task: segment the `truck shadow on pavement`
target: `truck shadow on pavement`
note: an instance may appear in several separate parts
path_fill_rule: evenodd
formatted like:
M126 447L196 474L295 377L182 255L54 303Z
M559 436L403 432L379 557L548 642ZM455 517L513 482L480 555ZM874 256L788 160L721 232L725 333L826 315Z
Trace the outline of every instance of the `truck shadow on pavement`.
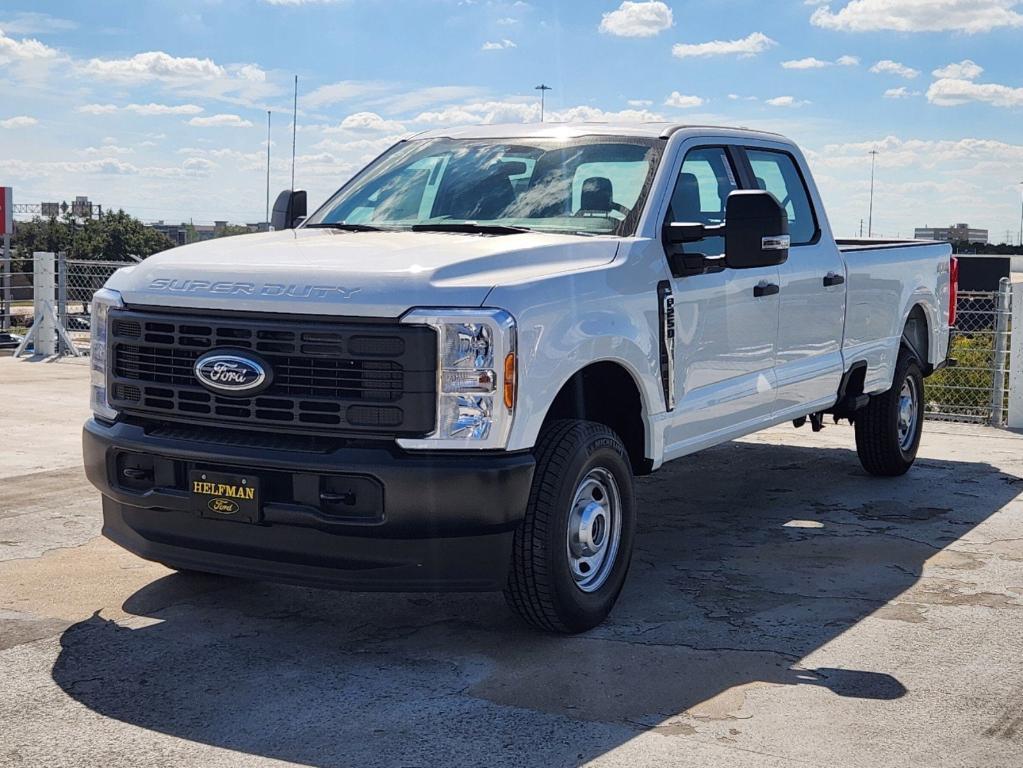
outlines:
M52 676L69 696L101 715L175 737L255 755L313 765L567 765L590 761L650 728L668 736L718 732L756 713L748 697L763 686L816 686L820 695L892 701L906 694L898 668L860 669L868 652L841 643L841 635L869 617L878 639L927 623L928 605L1005 605L1005 594L971 593L955 569L970 569L969 553L942 551L1023 491L1023 482L987 464L922 459L904 479L868 478L852 451L734 442L675 463L638 483L640 526L631 574L618 606L607 624L579 638L541 636L522 627L508 614L499 595L397 595L347 594L187 574L170 575L129 596L123 608L133 616L115 623L97 615L66 630ZM830 642L827 659L842 665L815 667L805 658ZM923 573L927 560L949 579Z

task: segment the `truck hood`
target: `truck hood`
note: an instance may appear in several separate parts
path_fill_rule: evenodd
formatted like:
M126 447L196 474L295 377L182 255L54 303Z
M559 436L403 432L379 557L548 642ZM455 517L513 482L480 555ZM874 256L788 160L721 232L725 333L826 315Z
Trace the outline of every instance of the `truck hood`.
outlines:
M413 306L480 306L494 286L526 282L561 272L598 267L614 260L619 242L617 238L534 233L493 236L421 232L348 232L325 229L302 229L217 239L166 251L116 273L106 286L121 293L127 304L270 312L397 317Z

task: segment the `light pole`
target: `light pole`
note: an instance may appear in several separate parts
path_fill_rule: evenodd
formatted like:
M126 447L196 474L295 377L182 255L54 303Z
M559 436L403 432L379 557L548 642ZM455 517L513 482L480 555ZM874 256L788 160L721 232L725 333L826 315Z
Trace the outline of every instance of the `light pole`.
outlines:
M871 167L871 172L870 195L869 202L868 225L868 238L872 238L872 218L874 191L876 157L879 153L875 148L870 153L872 158Z
M539 90L541 95L541 111L540 120L541 124L544 120L545 102L545 92L553 89L545 84L541 84L537 86L536 85L535 90Z
M1021 206L1020 229L1020 238L1019 243L1022 249L1023 247L1023 181L1020 182L1021 200Z

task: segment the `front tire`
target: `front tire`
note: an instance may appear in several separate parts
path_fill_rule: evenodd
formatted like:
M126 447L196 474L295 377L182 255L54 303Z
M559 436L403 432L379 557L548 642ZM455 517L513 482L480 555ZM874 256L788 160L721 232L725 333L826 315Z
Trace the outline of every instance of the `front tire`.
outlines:
M871 397L868 404L855 415L855 431L857 451L862 467L871 475L893 477L905 474L915 461L922 432L924 385L920 364L915 356L904 347L899 354L892 386L888 391Z
M512 609L529 624L546 631L567 634L586 631L600 624L610 612L624 584L631 558L635 526L635 507L632 469L626 449L616 433L603 424L579 420L559 420L545 427L534 450L537 462L525 517L514 537L512 563L504 596Z

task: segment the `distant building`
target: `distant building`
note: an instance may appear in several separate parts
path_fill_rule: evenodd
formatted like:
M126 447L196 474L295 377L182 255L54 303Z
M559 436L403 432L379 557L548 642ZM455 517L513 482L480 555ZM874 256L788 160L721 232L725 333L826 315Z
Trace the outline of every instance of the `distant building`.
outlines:
M971 228L965 223L960 223L952 226L940 228L915 228L914 233L914 239L953 242L963 242L989 244L989 232L985 229Z
M254 224L232 225L226 220L216 220L213 225L184 223L176 224L168 224L161 220L147 225L151 228L162 233L172 240L176 246L183 245L193 242L201 242L223 236L230 230L230 234L239 234L239 228L245 228L251 233L267 230L265 223Z

